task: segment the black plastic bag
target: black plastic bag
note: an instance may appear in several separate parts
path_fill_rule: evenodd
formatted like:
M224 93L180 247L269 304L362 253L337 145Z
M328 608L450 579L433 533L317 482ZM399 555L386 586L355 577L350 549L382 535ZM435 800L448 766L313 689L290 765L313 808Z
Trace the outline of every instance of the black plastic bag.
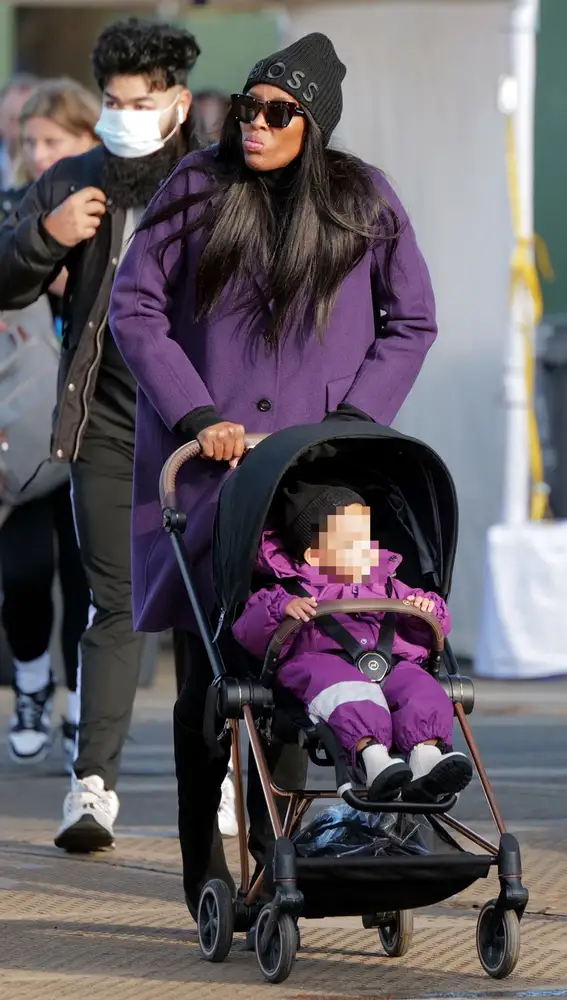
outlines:
M358 811L341 802L319 814L311 823L297 833L293 839L298 856L302 857L331 856L341 857L349 855L369 856L390 855L422 855L430 853L422 834L422 823L417 817L401 814L375 814Z

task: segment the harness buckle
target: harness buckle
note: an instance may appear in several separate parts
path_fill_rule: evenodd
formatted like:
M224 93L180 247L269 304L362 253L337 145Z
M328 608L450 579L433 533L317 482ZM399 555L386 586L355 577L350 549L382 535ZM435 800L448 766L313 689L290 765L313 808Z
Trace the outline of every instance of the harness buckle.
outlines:
M362 653L356 660L356 667L362 673L371 681L380 684L385 680L392 668L392 664L388 657L376 650Z

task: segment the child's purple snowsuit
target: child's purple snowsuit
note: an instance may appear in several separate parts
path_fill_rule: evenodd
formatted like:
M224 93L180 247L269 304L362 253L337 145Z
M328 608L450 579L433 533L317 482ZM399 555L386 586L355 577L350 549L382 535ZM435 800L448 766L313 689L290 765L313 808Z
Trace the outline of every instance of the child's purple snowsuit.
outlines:
M398 616L392 653L400 659L382 686L370 681L352 665L335 653L340 647L313 622L303 625L284 648L276 680L303 702L311 720L327 722L343 747L355 757L358 740L369 736L389 749L392 745L407 753L418 743L437 738L451 746L453 726L453 705L443 689L422 667L429 654L432 635L427 625L414 617ZM423 595L423 590L412 589L395 577L395 571L402 561L399 555L380 549L380 565L372 571L371 583L360 585L331 584L312 567L292 562L275 533L265 531L259 551L258 569L282 579L282 583L259 591L250 598L232 631L239 643L258 659L263 659L272 636L285 617L285 608L293 597L285 589L285 577L299 578L302 585L318 602L354 598L386 597L386 580L391 578L393 598L404 599L411 593ZM360 644L372 650L377 645L382 613L357 616L335 616ZM435 613L446 635L450 630L450 614L444 601L434 593L426 593L435 604Z

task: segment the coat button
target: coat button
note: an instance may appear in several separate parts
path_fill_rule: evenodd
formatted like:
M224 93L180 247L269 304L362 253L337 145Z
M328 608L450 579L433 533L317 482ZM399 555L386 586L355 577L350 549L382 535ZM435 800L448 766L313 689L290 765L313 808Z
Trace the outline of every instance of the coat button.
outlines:
M111 261L111 263L115 268L118 264L118 259L117 257L113 257Z
M75 391L75 387L76 388L74 383L69 383L68 387L68 391L71 393L73 393Z
M63 459L64 455L64 453L62 449L58 449L56 452L56 455L58 459Z
M94 323L93 321L89 321L88 323L88 327L89 329L93 329L94 327Z
M268 399L261 399L257 404L258 410L262 412L266 412L270 411L272 407L272 402Z

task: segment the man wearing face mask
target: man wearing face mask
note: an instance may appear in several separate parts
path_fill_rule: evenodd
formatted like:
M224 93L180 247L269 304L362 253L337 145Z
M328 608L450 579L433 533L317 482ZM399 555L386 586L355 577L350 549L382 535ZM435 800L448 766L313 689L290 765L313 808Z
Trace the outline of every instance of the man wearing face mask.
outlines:
M96 131L103 145L79 156L58 162L31 187L11 217L0 227L0 310L21 308L37 300L65 267L68 273L63 310L63 347L59 381L59 399L53 430L53 460L70 462L74 511L82 558L92 595L91 623L81 642L81 715L72 791L66 796L63 822L55 841L60 848L86 852L112 845L119 802L115 790L120 755L128 730L138 677L141 637L132 631L130 549L130 524L136 394L135 383L119 353L107 325L109 301L114 274L144 209L177 161L198 144L193 133L191 110L192 96L185 83L200 51L192 34L165 24L131 19L105 27L95 45L92 57L95 78L102 92L103 107Z

